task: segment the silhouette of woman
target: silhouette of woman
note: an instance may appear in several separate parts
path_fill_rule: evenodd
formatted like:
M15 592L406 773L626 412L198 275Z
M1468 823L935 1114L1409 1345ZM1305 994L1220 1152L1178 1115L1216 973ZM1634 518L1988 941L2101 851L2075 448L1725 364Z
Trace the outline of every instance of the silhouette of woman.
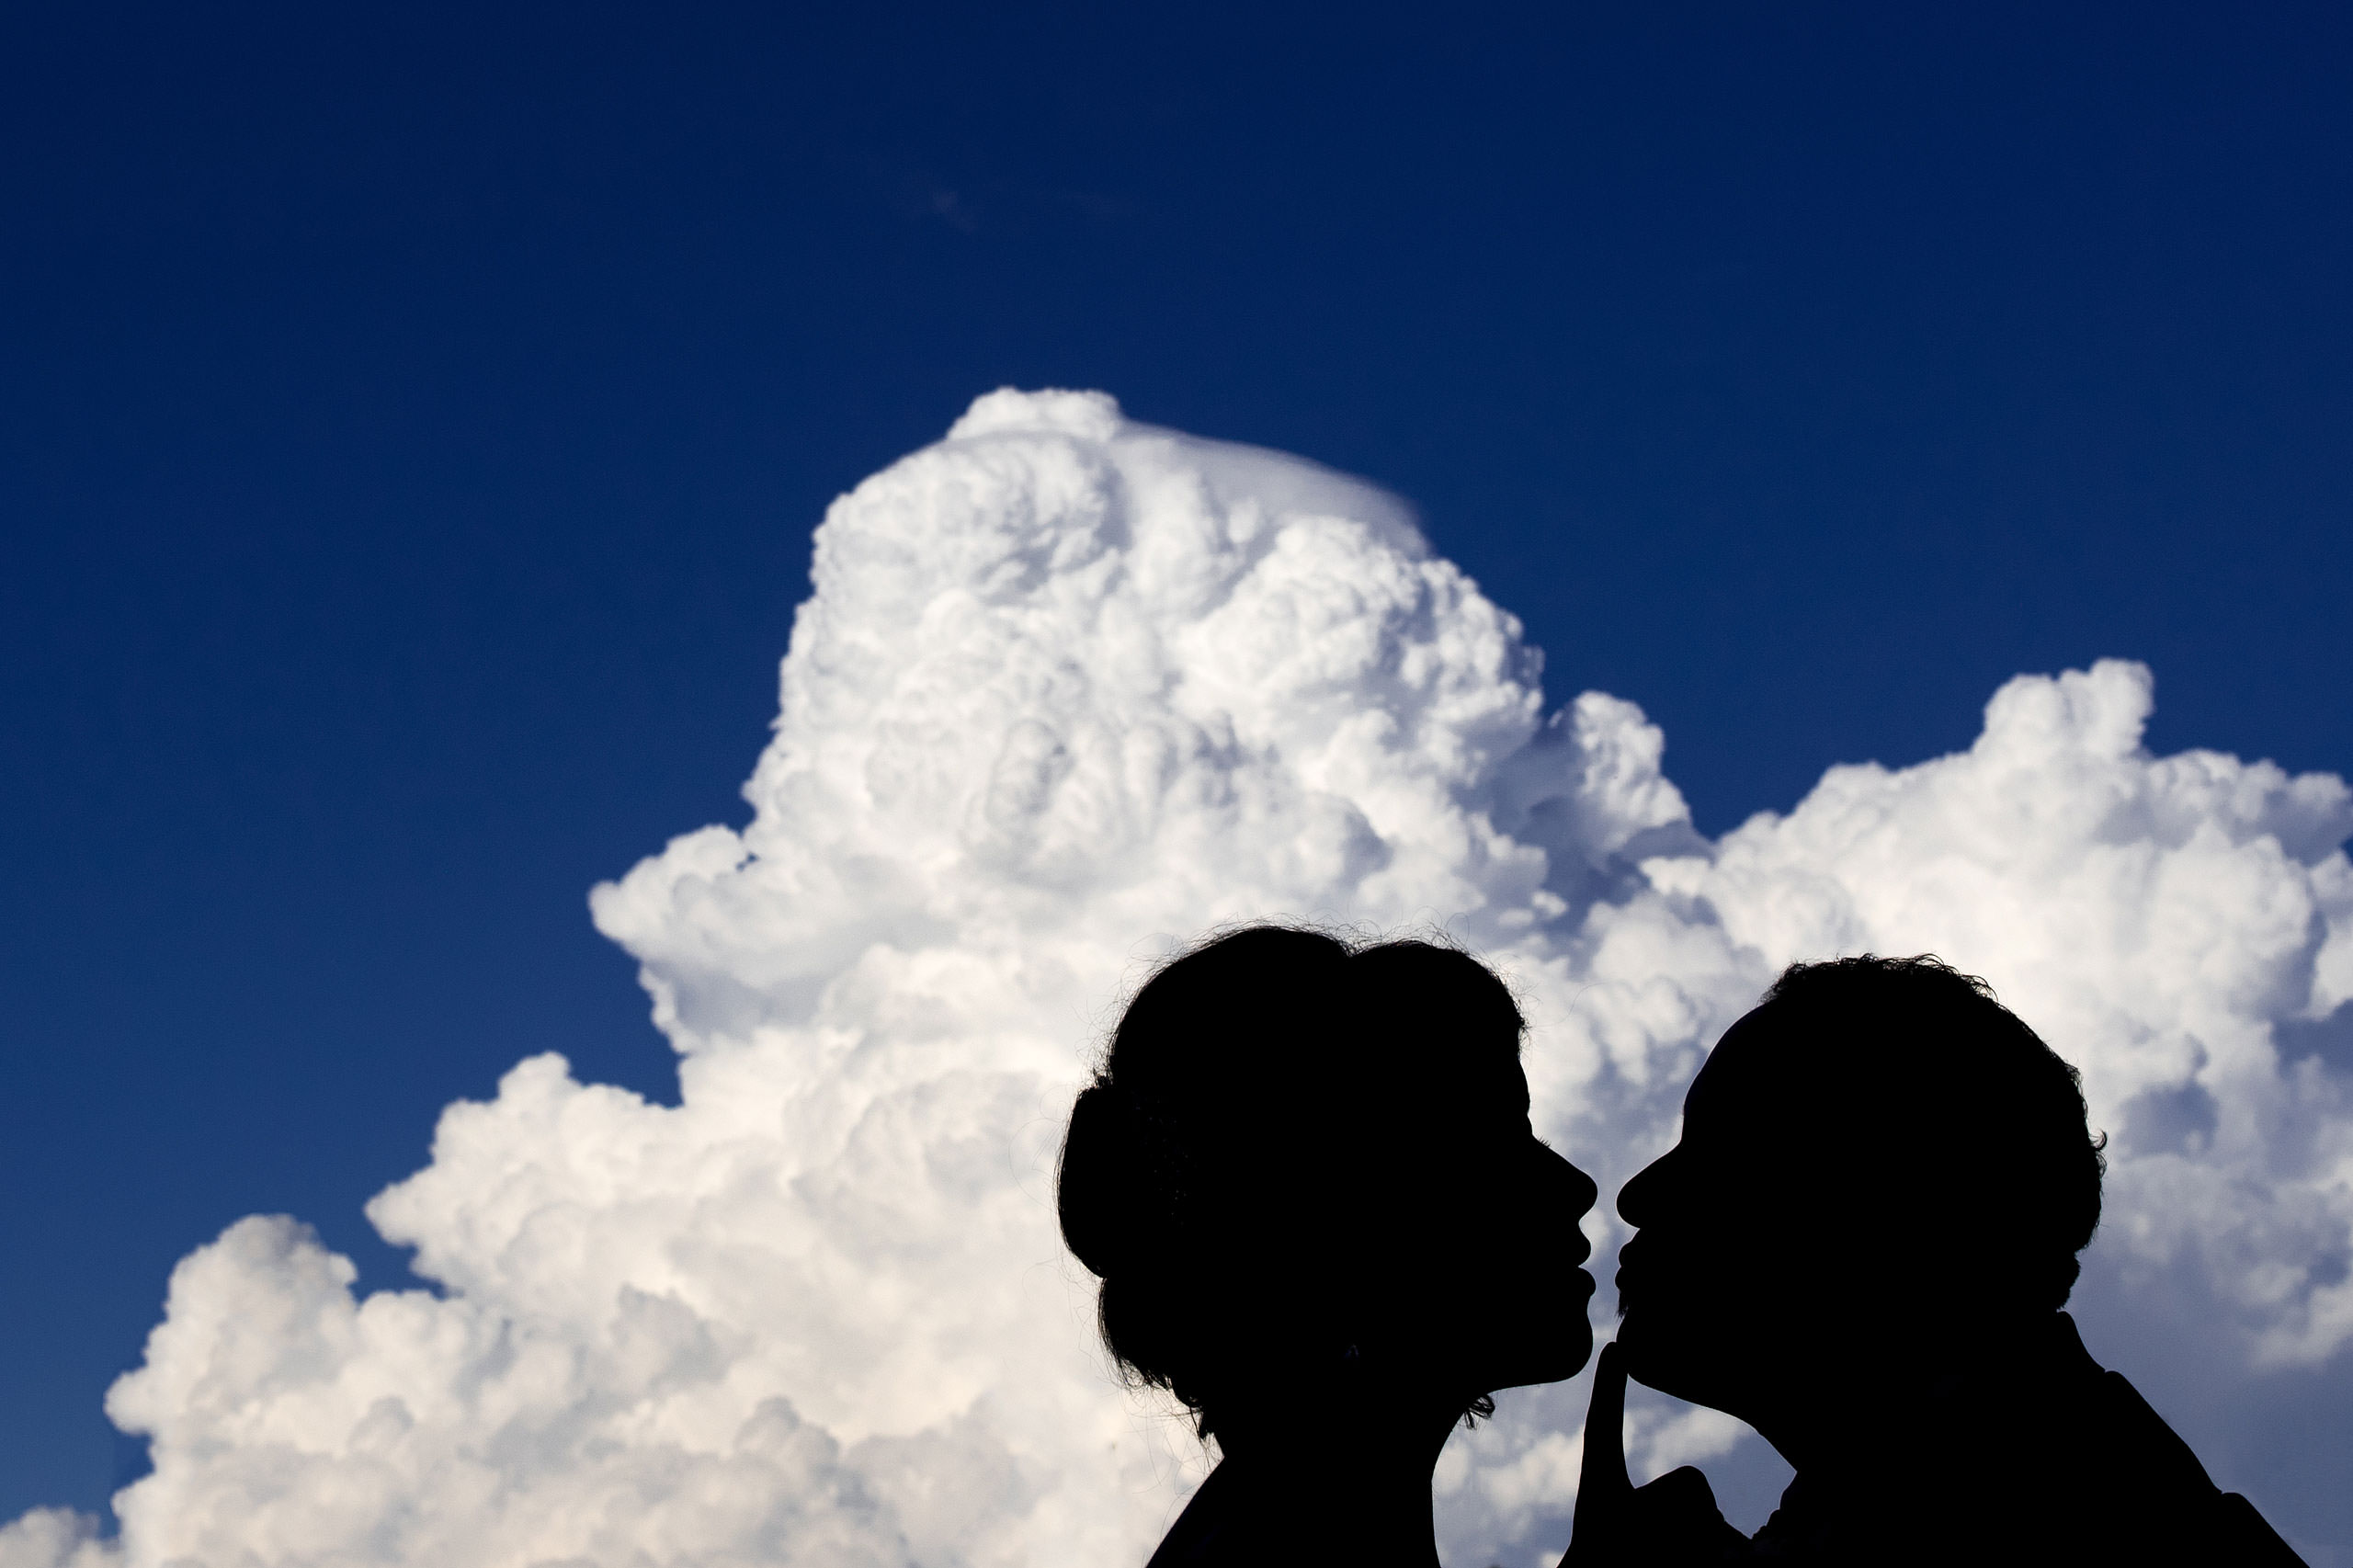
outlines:
M1506 987L1470 955L1418 941L1353 947L1318 932L1257 926L1223 936L1163 967L1128 1006L1097 1079L1078 1098L1062 1155L1058 1208L1066 1243L1100 1281L1099 1321L1107 1347L1136 1384L1170 1390L1222 1458L1161 1545L1150 1568L1224 1568L1262 1562L1436 1565L1430 1475L1454 1422L1492 1411L1491 1391L1573 1376L1590 1355L1588 1247L1575 1224L1597 1197L1593 1182L1533 1136L1518 1049L1524 1023Z

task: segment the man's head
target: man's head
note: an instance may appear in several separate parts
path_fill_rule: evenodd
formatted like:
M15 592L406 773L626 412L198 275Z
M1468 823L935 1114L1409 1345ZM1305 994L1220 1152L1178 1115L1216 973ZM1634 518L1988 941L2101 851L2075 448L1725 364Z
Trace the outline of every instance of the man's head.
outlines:
M1621 1337L1631 1375L1653 1387L1751 1418L1800 1362L1881 1354L1893 1345L1982 1338L2055 1309L2065 1301L2099 1215L2100 1142L2089 1135L2077 1074L1978 981L1933 960L1864 957L1792 967L1718 1045L1688 1093L1682 1142L1623 1188L1619 1210L1640 1233L1620 1254Z

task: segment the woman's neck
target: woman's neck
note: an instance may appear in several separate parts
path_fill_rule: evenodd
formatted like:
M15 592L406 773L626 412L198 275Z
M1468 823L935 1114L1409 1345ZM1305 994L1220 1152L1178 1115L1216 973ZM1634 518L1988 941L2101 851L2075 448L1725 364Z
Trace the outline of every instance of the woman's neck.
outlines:
M1270 1517L1313 1547L1313 1554L1347 1561L1353 1568L1438 1568L1430 1482L1436 1464L1466 1400L1381 1386L1378 1379L1343 1376L1326 1386L1285 1401L1283 1410L1218 1418L1217 1434L1221 1452L1271 1507Z

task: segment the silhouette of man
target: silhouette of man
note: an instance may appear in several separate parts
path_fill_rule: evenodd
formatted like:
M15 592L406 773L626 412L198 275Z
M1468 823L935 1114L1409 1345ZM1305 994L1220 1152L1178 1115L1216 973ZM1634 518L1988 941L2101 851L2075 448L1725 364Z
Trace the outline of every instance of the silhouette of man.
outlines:
M1623 1187L1619 1210L1639 1232L1620 1251L1621 1333L1598 1363L1569 1568L1631 1562L1969 1563L2023 1561L2293 1564L2300 1561L2243 1497L2218 1490L2190 1450L2123 1379L2091 1359L2063 1306L2098 1218L2102 1142L2089 1134L2077 1074L1979 982L1932 959L1865 958L1794 967L1724 1036L1687 1093L1682 1141ZM1798 1472L1777 1511L1752 1540L1722 1520L1703 1475L1688 1466L1637 1490L1623 1467L1622 1401L1626 1378L1742 1418L1770 1441Z

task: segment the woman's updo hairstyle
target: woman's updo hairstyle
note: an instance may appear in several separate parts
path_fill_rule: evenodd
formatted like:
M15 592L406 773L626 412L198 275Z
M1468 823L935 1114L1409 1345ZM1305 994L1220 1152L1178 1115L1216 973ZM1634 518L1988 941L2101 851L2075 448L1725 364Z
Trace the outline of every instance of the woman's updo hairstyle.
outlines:
M1063 1238L1100 1281L1098 1319L1107 1348L1137 1383L1168 1389L1211 1432L1215 1410L1277 1396L1285 1377L1380 1338L1384 1263L1397 1257L1396 1238L1443 1234L1448 1219L1428 1178L1506 1095L1526 1098L1517 1060L1523 1020L1506 988L1472 957L1419 940L1355 947L1319 931L1254 926L1221 937L1162 967L1127 1006L1096 1079L1078 1097L1062 1154L1057 1201Z

